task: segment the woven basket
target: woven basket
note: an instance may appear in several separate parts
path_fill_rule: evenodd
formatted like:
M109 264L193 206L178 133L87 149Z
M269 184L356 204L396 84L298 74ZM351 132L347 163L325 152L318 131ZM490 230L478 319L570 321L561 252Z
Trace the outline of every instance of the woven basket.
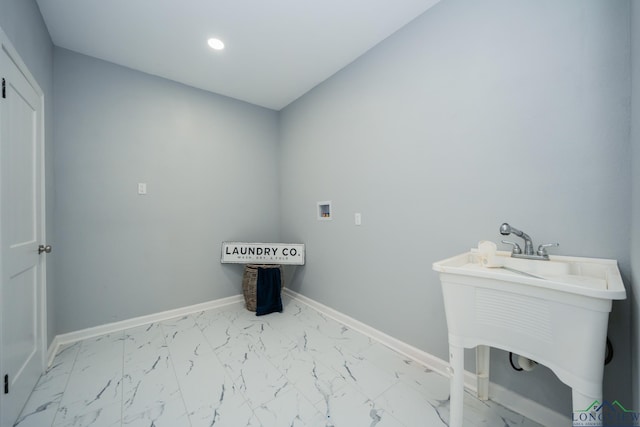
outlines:
M257 293L256 289L258 272L258 268L279 268L281 277L281 287L284 287L284 280L281 265L265 264L267 265L253 264L247 264L244 269L242 286L247 310L255 312L257 303Z

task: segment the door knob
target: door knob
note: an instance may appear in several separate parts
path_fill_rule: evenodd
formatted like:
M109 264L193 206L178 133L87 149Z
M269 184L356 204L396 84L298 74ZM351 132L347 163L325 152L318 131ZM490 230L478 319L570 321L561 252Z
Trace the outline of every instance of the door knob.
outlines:
M38 253L41 254L44 252L46 253L50 253L52 250L52 246L50 245L39 245L38 249Z

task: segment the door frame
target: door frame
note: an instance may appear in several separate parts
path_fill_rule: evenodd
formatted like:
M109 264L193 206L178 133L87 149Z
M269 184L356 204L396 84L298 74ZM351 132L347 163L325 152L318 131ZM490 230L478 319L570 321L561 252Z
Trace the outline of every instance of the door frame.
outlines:
M2 28L0 26L0 47L15 64L39 97L40 103L38 113L37 134L37 148L40 152L38 169L40 174L39 185L39 190L36 194L40 208L40 244L46 244L46 209L45 150L45 104L44 93ZM48 334L47 327L47 288L46 283L47 267L46 256L39 256L39 270L38 290L40 297L37 308L40 318L38 324L39 330L37 340L40 346L41 354L40 366L43 373L46 367ZM0 245L0 277L2 277L3 268L2 263L2 245ZM2 341L2 318L0 314L0 344ZM4 372L3 360L0 360L0 372ZM2 299L2 286L0 286L0 302ZM0 221L2 221L1 212Z

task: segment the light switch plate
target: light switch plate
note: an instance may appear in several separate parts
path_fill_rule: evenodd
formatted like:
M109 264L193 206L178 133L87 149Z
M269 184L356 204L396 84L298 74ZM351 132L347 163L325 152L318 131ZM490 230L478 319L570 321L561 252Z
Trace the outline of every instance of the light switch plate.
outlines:
M138 194L141 195L146 195L147 193L147 184L145 183L138 183Z

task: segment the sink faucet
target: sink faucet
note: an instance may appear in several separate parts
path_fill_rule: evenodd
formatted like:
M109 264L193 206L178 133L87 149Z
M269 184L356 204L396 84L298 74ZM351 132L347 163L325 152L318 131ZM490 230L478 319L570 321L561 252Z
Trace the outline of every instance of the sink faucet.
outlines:
M532 259L543 260L549 260L549 256L546 250L546 248L554 246L559 246L559 243L543 244L539 245L537 252L534 252L532 239L526 233L511 226L507 223L503 223L500 227L500 233L505 236L513 234L524 239L525 245L524 251L523 253L520 247L517 243L504 240L501 242L513 245L512 257Z
M507 236L513 233L513 234L524 239L525 243L524 255L534 255L533 247L533 243L530 237L525 233L511 226L507 223L503 223L500 227L500 234Z

